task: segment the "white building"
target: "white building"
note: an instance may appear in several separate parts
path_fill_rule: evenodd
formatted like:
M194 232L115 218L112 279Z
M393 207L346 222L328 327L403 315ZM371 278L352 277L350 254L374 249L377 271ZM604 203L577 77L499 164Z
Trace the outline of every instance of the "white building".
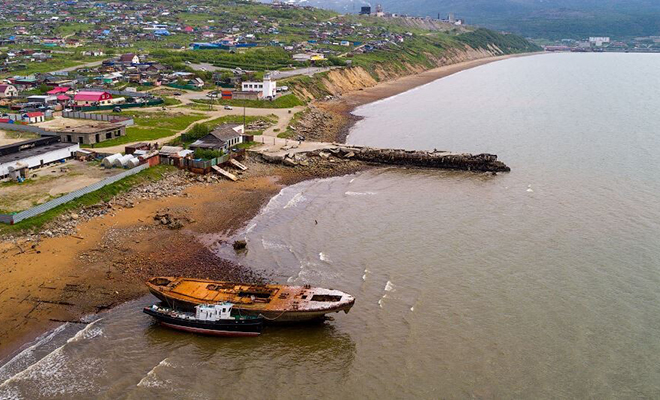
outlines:
M604 44L606 43L610 43L610 37L590 37L589 39L589 43L596 46L596 47L600 47Z
M276 82L271 80L270 76L266 75L264 78L263 82L242 82L242 92L261 92L263 98L274 98L277 91L276 86Z
M76 151L80 150L79 143L61 143L57 137L45 137L16 143L4 146L0 146L0 154L0 179L9 176L15 177L19 175L26 176L26 170L42 166L65 159L73 157Z
M8 84L0 84L0 98L10 98L18 96L19 93L17 89L14 85Z

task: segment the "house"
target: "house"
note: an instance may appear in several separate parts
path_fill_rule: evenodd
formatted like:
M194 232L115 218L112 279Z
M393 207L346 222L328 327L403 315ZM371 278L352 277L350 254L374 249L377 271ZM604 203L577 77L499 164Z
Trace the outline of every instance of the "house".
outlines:
M57 104L57 97L53 95L35 95L27 97L27 101L30 103L37 103L41 104L45 106L48 106Z
M74 101L77 106L95 106L112 105L112 96L109 92L91 91L79 91L74 97Z
M0 84L0 98L10 98L18 96L19 93L17 89L14 85L8 84Z
M215 128L212 132L198 140L189 146L190 150L202 149L228 152L231 147L243 143L244 127L243 125L233 124L221 124Z
M54 136L49 136L15 143L3 146L0 146L0 178L11 177L16 179L18 176L27 177L27 170L45 165L72 157L80 149L79 144L65 143L61 143L58 137Z
M28 123L35 123L44 122L45 120L45 116L43 112L29 112L22 115L22 120Z
M261 92L261 96L267 99L271 99L275 97L277 92L276 87L276 82L271 80L270 76L266 75L264 78L263 82L252 82L248 81L241 84L242 92Z
M125 136L126 132L125 126L120 124L97 122L89 123L89 124L66 128L58 130L57 133L60 137L62 142L67 143L75 143L91 145L122 136Z
M119 62L123 64L139 64L140 62L139 56L133 53L126 53L128 54L124 54L119 57Z
M73 89L70 87L59 87L59 86L47 92L48 95L55 96L67 93Z

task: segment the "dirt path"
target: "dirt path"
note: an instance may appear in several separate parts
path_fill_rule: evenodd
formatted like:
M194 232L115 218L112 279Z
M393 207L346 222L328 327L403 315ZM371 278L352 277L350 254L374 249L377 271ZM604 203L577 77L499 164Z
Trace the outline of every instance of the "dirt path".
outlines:
M276 124L265 131L263 135L270 136L277 136L278 133L284 131L297 111L301 111L305 108L301 106L290 109L245 108L245 116L266 116L275 115L278 120ZM191 130L194 125L211 121L218 118L233 115L243 115L243 108L230 110L223 109L206 112L207 117L191 124L185 129L174 135L146 142L161 146ZM98 148L105 153L115 153L122 152L130 143L122 145ZM164 112L174 113L198 113L201 111L182 107L167 108ZM163 112L160 108L155 108L151 111L158 111ZM141 112L148 112L148 109L135 110Z

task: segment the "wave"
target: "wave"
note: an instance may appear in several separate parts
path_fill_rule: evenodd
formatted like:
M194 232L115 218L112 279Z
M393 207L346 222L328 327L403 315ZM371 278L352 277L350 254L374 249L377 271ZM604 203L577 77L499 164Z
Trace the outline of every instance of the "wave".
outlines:
M156 371L159 367L172 367L172 365L167 361L168 357L165 358L155 366L138 382L136 386L141 387L159 387L163 386L162 384L155 375Z
M356 192L348 191L344 193L344 194L348 196L364 196L375 195L378 193L374 192Z
M100 318L88 324L82 329L75 334L72 338L68 339L66 343L73 343L82 340L95 338L99 336L102 336L103 332L102 328L93 326L105 318Z
M332 262L328 256L325 253L321 252L319 254L319 258L320 260L328 263L332 263Z
M4 381L12 376L28 367L37 360L32 359L35 351L36 350L51 342L56 336L67 328L71 324L67 323L64 323L53 330L37 338L32 345L27 348L16 355L6 363L0 367L0 381ZM12 372L12 370L17 370L19 371Z
M286 209L297 206L298 204L299 203L305 201L306 199L302 193L303 192L299 192L282 208Z

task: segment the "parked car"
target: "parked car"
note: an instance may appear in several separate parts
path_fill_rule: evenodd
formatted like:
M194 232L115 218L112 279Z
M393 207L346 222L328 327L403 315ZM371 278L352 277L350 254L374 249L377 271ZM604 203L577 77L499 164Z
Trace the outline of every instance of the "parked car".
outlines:
M112 111L116 113L120 113L122 111L121 107L117 106L115 107L114 107Z
M229 105L225 105L224 108L226 110L233 110L233 107Z

